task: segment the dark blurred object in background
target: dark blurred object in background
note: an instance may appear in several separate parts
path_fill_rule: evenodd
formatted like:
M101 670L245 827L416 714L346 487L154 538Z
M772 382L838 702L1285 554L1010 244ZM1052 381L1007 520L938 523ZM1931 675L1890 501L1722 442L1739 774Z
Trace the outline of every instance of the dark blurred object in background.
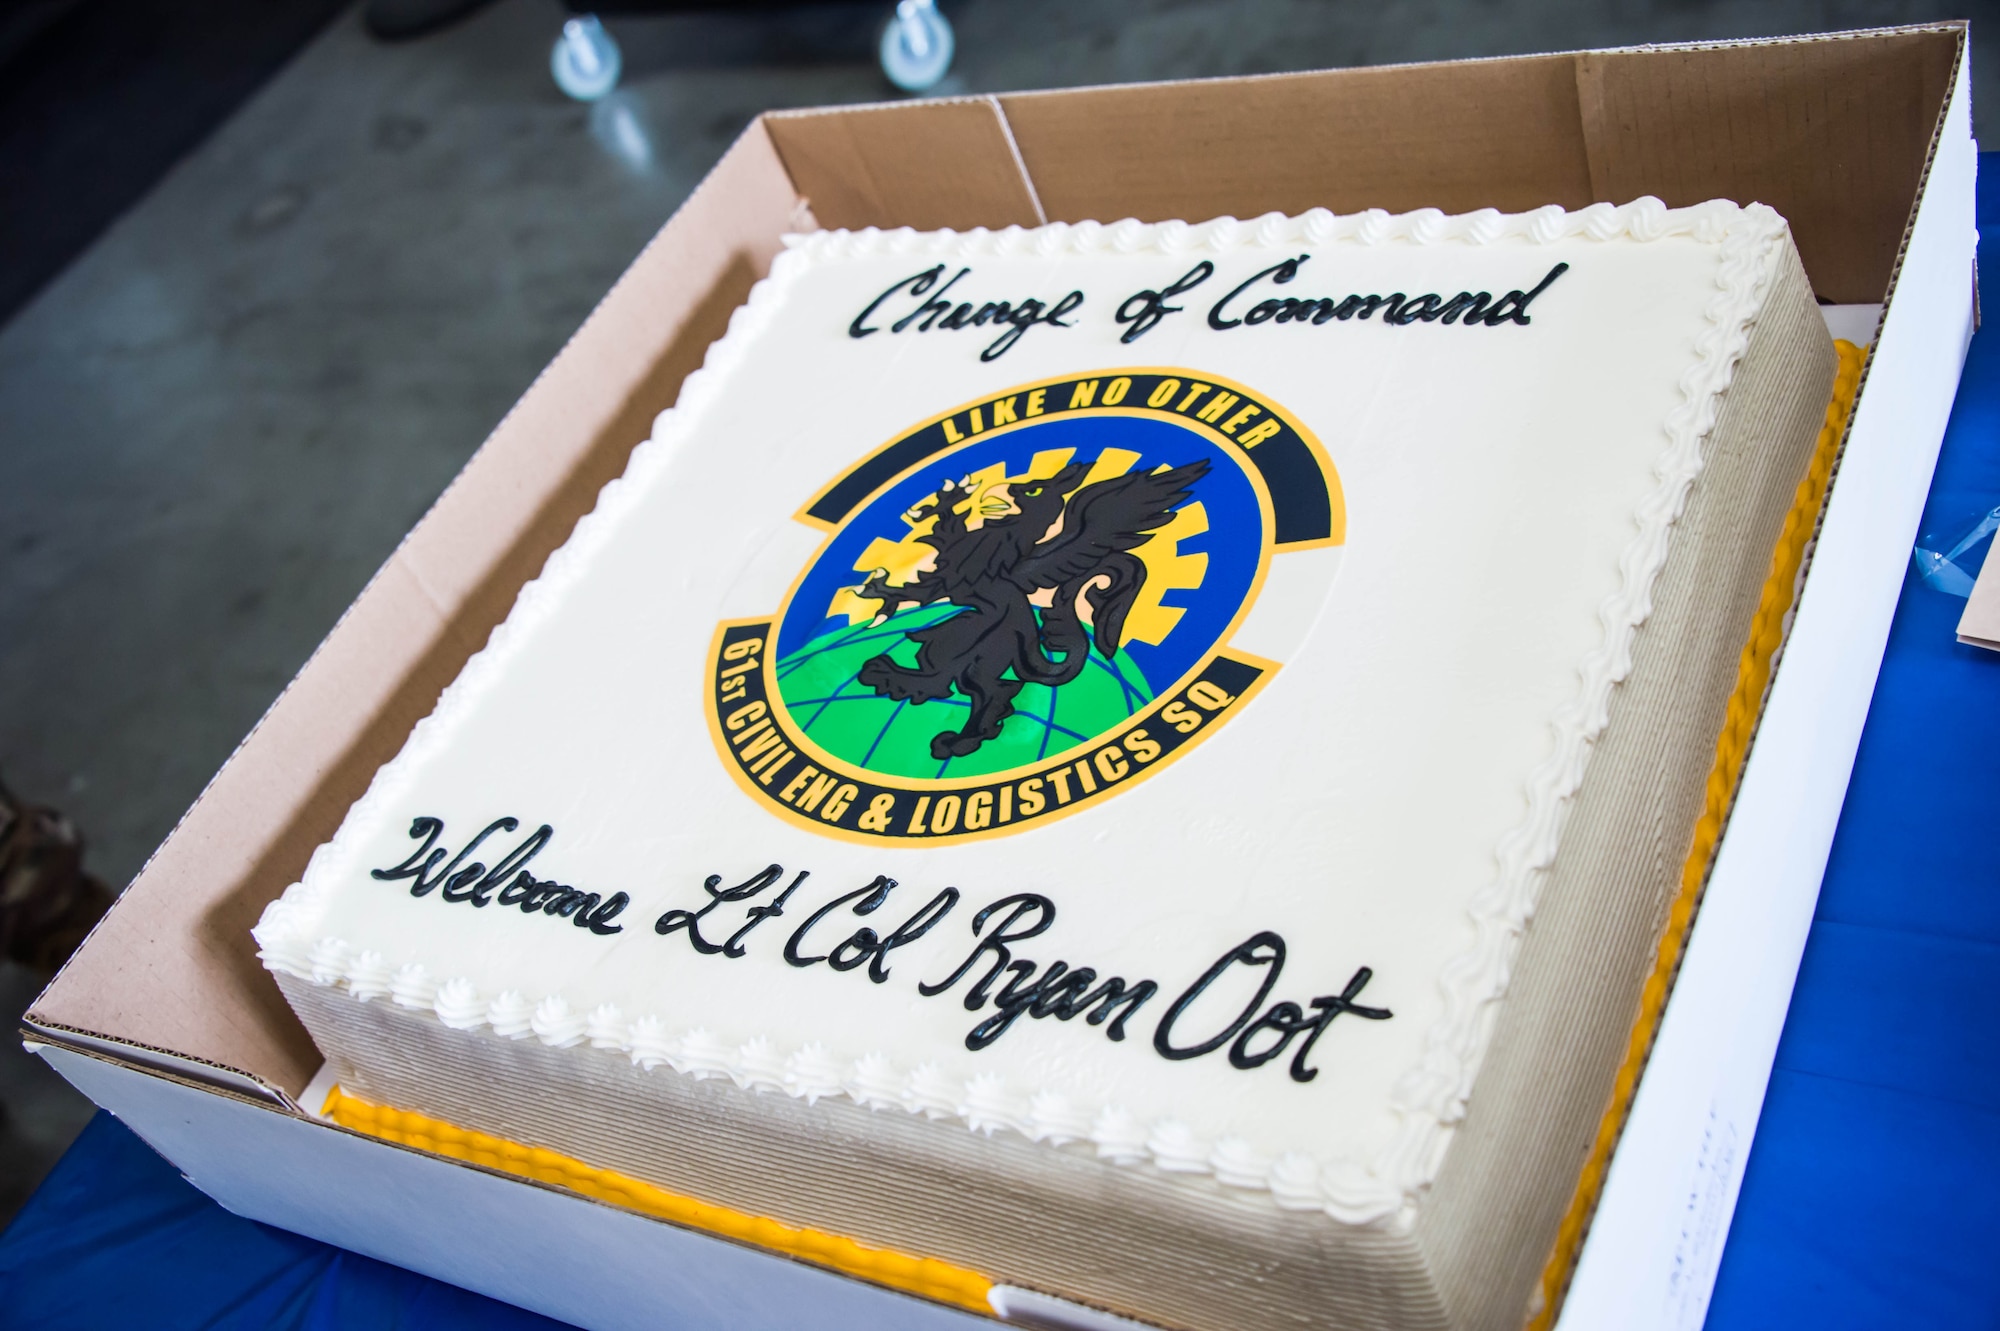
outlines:
M363 13L364 23L370 35L380 40L395 41L414 39L443 28L490 4L493 0L367 0Z
M8 0L0 5L0 182L4 182L5 206L0 208L0 323L13 314L347 6L345 0Z
M67 959L110 906L113 895L103 883L83 870L83 838L73 822L56 810L25 805L0 782L0 956L49 975Z

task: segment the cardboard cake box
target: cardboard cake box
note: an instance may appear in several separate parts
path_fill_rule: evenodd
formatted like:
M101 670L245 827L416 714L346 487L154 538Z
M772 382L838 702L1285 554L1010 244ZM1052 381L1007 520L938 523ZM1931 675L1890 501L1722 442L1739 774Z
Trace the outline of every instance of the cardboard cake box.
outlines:
M770 114L757 119L640 256L365 590L23 1022L29 1044L227 1208L589 1327L791 1325L808 1308L816 1325L971 1326L978 1316L522 1178L355 1133L316 1117L321 1059L255 955L250 926L291 881L612 478L773 259L784 233L821 227L995 228L1065 220L1249 218L1268 212L1574 207L1652 194L1677 207L1716 197L1770 203L1786 216L1821 304L1882 309L1864 383L1735 804L1667 1006L1558 1311L1563 1328L1696 1326L1709 1297L1898 590L1974 321L1974 173L1964 24L1776 40L1091 89ZM1041 1326L1131 1325L1041 1294L996 1287L993 1314ZM560 1263L523 1262L512 1234L542 1250L560 1233Z

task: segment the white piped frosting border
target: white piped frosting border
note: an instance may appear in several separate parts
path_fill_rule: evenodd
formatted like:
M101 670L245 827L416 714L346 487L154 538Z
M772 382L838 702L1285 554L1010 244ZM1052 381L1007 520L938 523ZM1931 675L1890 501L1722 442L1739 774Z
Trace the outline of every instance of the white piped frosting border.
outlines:
M1554 205L1526 213L1364 212L1145 224L1134 220L964 232L830 231L792 237L669 409L538 578L523 587L512 610L368 790L298 883L269 905L253 932L268 969L434 1015L448 1027L623 1052L634 1064L814 1101L841 1095L864 1107L954 1121L975 1132L1009 1131L1055 1146L1086 1142L1106 1162L1214 1178L1222 1186L1267 1192L1281 1209L1323 1213L1342 1223L1407 1226L1465 1110L1514 959L1617 684L1625 678L1675 526L1703 464L1702 450L1773 277L1787 223L1769 207L1716 200L1680 210L1645 198L1570 212ZM1636 534L1620 560L1620 586L1598 609L1603 641L1580 663L1577 693L1552 719L1553 751L1526 784L1527 816L1496 847L1494 876L1470 906L1476 941L1441 974L1444 1011L1426 1035L1424 1057L1394 1088L1397 1134L1376 1160L1322 1159L1228 1136L1210 1142L1177 1118L1132 1106L1078 1104L1050 1090L1012 1088L990 1073L959 1081L930 1062L902 1069L880 1052L844 1055L815 1042L785 1051L763 1036L732 1047L700 1026L676 1030L656 1014L628 1018L610 1003L581 1014L561 994L481 993L465 978L437 979L418 961L358 951L320 932L328 886L314 881L314 868L378 808L401 798L412 770L447 741L452 725L569 586L578 582L647 477L697 428L705 409L775 312L789 283L810 264L875 253L957 257L1113 253L1219 254L1249 244L1541 245L1564 239L1653 241L1678 235L1721 246L1717 286L1665 434L1654 487L1634 515Z

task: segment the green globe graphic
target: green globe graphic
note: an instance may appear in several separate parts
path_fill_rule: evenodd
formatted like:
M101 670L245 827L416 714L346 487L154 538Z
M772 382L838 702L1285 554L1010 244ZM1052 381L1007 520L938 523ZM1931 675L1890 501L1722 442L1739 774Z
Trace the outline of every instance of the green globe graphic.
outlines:
M907 609L879 624L863 622L817 636L776 664L778 692L795 726L829 754L879 775L926 779L981 776L1037 762L1104 735L1152 702L1153 693L1143 674L1123 649L1107 659L1093 647L1083 673L1058 689L1032 683L1023 686L998 736L967 756L939 760L930 753L931 738L940 731L959 729L970 705L955 689L951 697L917 705L881 697L855 678L865 661L884 653L901 665L915 666L919 646L905 635L963 612L959 606L939 603Z

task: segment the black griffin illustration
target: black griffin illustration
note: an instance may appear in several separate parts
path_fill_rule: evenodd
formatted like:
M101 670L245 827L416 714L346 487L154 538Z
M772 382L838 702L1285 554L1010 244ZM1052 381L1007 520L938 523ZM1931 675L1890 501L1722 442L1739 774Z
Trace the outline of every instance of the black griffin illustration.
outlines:
M879 569L856 591L883 604L882 619L906 606L946 602L963 608L950 618L905 635L921 645L914 669L880 654L864 663L856 678L880 696L916 704L947 698L955 685L972 706L964 728L934 735L930 752L940 759L969 755L998 734L1024 682L1059 687L1076 678L1086 666L1091 639L1108 659L1120 647L1125 620L1146 580L1145 564L1131 552L1167 523L1210 467L1205 459L1187 465L1080 484L1089 468L1076 463L1048 478L1007 481L971 495L982 511L973 513L965 485L949 482L915 509L933 508L937 522L920 540L937 551L930 568L902 586L890 585Z

